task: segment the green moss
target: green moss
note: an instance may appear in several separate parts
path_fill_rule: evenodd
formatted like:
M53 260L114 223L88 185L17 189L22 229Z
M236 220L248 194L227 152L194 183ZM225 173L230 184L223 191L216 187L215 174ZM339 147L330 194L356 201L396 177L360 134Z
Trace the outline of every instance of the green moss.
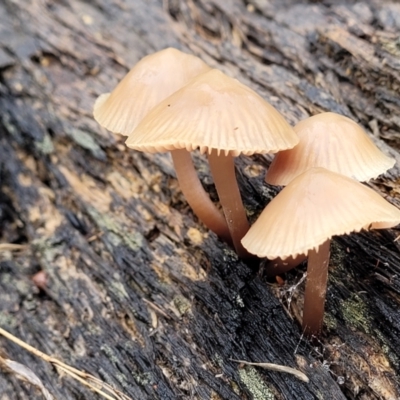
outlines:
M255 400L274 400L275 398L273 393L267 386L260 375L255 368L248 366L239 370L239 374L242 381L250 392Z
M331 243L331 248L330 263L329 263L331 267L329 271L329 278L331 282L341 282L343 278L343 274L346 270L346 266L345 261L348 255L341 245L340 245L333 240Z
M325 312L324 317L324 325L326 326L328 330L335 330L337 327L337 319L330 314L331 313Z
M386 355L392 364L397 368L399 367L400 363L399 357L392 350L391 352L391 347L389 343L387 342L387 338L383 335L381 331L375 329L374 332L379 341L380 339L382 352Z
M345 301L341 301L341 308L342 314L347 323L355 328L363 331L366 333L370 333L370 318L368 314L367 308L363 300L357 295L353 295L352 297Z

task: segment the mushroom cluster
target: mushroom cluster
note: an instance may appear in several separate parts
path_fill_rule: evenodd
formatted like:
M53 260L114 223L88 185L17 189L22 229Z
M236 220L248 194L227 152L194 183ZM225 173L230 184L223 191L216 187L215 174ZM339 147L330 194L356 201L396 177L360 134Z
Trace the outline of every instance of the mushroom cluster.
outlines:
M292 148L298 143L297 135L279 112L255 92L235 79L230 78L218 70L210 68L197 58L174 49L169 48L142 59L127 75L110 94L101 95L94 105L94 118L109 130L127 135L127 146L137 150L151 152L170 151L181 189L193 211L206 226L227 242L232 244L240 258L247 258L250 254L242 247L241 240L248 230L249 225L236 180L233 157L242 154L246 155L272 153ZM208 154L211 172L224 213L224 218L205 192L196 174L189 152L196 149Z
M382 198L375 192L357 181L366 181L384 172L394 165L394 160L384 155L367 136L360 126L348 118L332 113L322 113L298 123L293 129L278 111L250 88L205 64L201 59L172 48L168 48L143 58L122 80L111 93L100 95L94 106L94 117L101 125L114 132L128 136L126 143L128 147L141 151L154 152L170 152L181 189L193 211L206 226L234 248L239 256L244 259L254 255L272 260L266 269L270 275L282 273L296 266L308 257L308 270L303 317L303 327L307 335L318 334L321 330L328 272L330 239L334 236L364 229L387 228L400 223L400 211ZM277 153L266 176L266 182L285 187L268 205L250 229L236 179L233 157L240 155L266 154ZM223 211L223 216L206 193L195 171L190 153L193 149L207 154L211 172Z
M304 300L302 329L307 336L318 335L322 328L328 272L330 248L330 241L333 236L364 230L390 228L400 223L400 211L372 190L357 181L366 181L383 173L395 164L395 160L384 155L375 145L360 126L348 118L334 113L325 112L299 122L294 128L299 138L299 144L292 149L278 153L272 163L266 175L267 183L286 186L267 206L241 242L250 253L273 260L265 267L266 274L271 276L280 274L294 268L308 257L307 277Z

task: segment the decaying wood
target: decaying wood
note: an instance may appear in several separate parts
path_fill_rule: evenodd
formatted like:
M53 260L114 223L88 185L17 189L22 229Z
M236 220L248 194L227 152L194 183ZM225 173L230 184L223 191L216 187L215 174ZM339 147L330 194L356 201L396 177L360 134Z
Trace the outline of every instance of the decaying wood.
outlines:
M1 0L0 9L0 242L26 245L26 249L0 248L0 326L43 352L103 380L135 400L150 399L382 399L400 399L400 263L398 231L369 232L334 239L323 337L314 345L303 339L299 323L302 305L302 267L287 276L281 285L266 282L261 269L248 266L195 219L179 190L170 158L165 154L149 155L127 150L123 138L104 131L92 120L91 109L96 96L112 89L121 77L144 55L171 45L200 56L204 61L251 86L278 108L292 124L313 113L328 110L342 113L360 122L384 151L400 161L400 90L400 4L375 0L355 3L242 0L105 0L99 1ZM60 378L50 365L0 337L1 355L31 369L56 399L94 399L98 396L67 376ZM238 176L249 216L253 220L276 191L262 182L269 157L238 158ZM5 369L0 374L0 399L41 399L43 395ZM370 184L394 204L400 206L399 166ZM230 359L279 364L302 371L311 381L305 384L292 375L235 363ZM194 159L204 186L216 198L205 159L197 154Z

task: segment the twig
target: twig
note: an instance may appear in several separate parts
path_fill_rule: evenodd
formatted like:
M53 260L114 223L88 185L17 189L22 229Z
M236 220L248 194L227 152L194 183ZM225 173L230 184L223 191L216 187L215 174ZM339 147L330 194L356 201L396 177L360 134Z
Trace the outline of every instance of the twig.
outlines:
M18 251L23 250L27 248L27 245L23 245L10 243L0 243L0 251Z
M303 339L304 335L304 331L302 331L300 338L297 344L295 349L294 354L295 356L297 353L297 351L299 347L301 342Z
M167 314L158 306L152 302L144 298L143 301L147 304L155 311L159 313L167 319L169 320L172 318Z
M46 354L24 342L18 338L1 328L0 329L0 334L18 345L42 359L54 365L57 370L64 372L99 394L109 400L132 400L131 398L95 377L85 372L67 365L57 359ZM110 394L105 393L106 390Z
M293 375L302 381L308 383L309 379L305 374L300 371L293 368L276 364L270 363L259 363L249 362L241 360L230 359L231 361L247 365L253 366L257 366L262 368L279 372L283 372L288 373Z

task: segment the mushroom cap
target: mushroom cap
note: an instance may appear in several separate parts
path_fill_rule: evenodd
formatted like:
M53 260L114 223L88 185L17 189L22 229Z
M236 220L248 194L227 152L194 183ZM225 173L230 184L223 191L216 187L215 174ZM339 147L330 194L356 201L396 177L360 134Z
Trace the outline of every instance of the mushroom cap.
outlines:
M99 124L113 132L128 135L134 130L139 122L150 110L164 99L185 85L196 76L210 69L202 60L197 57L182 52L173 48L168 48L142 58L120 82L111 93L102 94L97 99L94 106L94 117Z
M331 112L325 112L300 121L294 128L300 140L299 144L292 149L278 153L274 159L266 175L266 182L275 185L286 185L296 177L308 169L314 167L322 167L360 181L366 181L383 173L395 164L395 160L382 153L359 125L347 117Z
M217 70L213 69L196 77L187 85L157 105L140 123L126 141L127 146L142 151L154 152L185 148L189 151L199 148L202 153L216 149L218 153L222 151L233 155L261 153L272 153L295 146L298 142L297 135L279 112L255 92L235 79L229 77Z
M296 178L285 187L267 206L242 240L242 244L249 252L258 256L272 259L307 254L310 249L316 248L334 235L341 235L363 230L390 228L400 223L400 210L385 200L376 192L355 180L322 168L312 168Z

